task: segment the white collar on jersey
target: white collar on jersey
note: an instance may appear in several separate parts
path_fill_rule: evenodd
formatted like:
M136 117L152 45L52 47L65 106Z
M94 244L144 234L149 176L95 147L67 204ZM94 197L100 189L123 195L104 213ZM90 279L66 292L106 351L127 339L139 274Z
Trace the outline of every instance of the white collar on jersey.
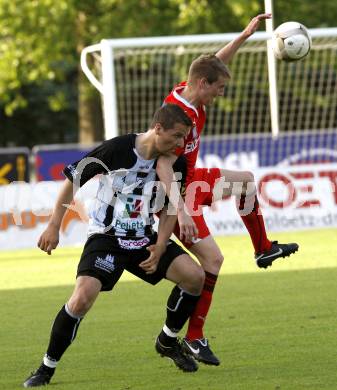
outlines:
M183 104L189 108L194 110L197 116L199 116L198 112L195 106L193 105L181 96L177 91L185 88L185 86L180 86L173 90L173 94L174 98L178 100L183 103Z

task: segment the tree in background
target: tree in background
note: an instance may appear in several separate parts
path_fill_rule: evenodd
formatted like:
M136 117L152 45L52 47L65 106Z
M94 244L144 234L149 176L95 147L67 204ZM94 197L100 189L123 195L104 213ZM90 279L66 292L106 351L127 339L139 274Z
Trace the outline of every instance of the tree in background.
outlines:
M2 36L0 47L0 92L3 115L12 127L9 131L8 139L15 142L17 138L20 143L29 144L40 140L40 143L69 140L68 134L77 126L77 110L82 111L81 105L92 103L90 94L79 100L77 91L78 79L78 52L81 47L77 44L82 41L81 11L76 8L76 2L61 0L54 2L49 0L27 1L14 0L10 2L0 0L0 29ZM92 120L91 134L97 133L97 121ZM26 129L26 134L22 134L22 130L17 128L16 124ZM91 115L91 110L87 109L87 115ZM7 118L12 116L13 121ZM62 117L61 121L56 119ZM13 139L12 134L17 137Z
M74 141L91 142L102 138L102 120L100 98L98 94L85 78L79 68L79 56L83 47L98 42L103 38L116 38L134 36L149 36L240 31L248 22L253 15L263 11L264 4L263 0L98 0L28 0L0 0L0 117L1 123L0 144L5 145L11 143L31 146L37 143L64 142ZM277 0L274 5L275 26L287 20L297 20L310 27L334 26L337 19L337 11L334 0L319 0L312 2Z

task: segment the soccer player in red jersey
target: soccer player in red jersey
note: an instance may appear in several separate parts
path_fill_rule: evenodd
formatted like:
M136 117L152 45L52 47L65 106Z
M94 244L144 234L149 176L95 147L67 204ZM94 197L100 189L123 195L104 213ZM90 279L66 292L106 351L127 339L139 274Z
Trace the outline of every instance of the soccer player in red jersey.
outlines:
M271 14L260 14L252 19L248 25L238 37L218 51L215 55L204 55L193 61L190 67L187 81L178 84L165 99L165 103L173 103L182 107L194 123L194 127L186 137L184 147L176 151L176 155L183 153L187 160L187 172L185 205L181 196L177 205L178 215L178 223L175 230L175 234L182 242L198 259L205 271L206 277L201 297L189 322L188 330L183 342L186 352L193 355L196 359L207 364L216 365L221 364L219 360L210 349L208 341L203 334L203 327L212 299L212 295L223 260L222 254L215 241L210 234L202 213L202 206L231 195L236 196L238 211L250 235L255 251L255 258L259 268L268 268L276 258L288 256L298 250L298 244L280 244L276 241L271 242L267 237L263 219L256 194L256 188L253 174L248 171L235 171L213 168L195 168L200 142L200 136L204 127L206 116L205 106L211 105L216 98L223 95L226 82L230 79L230 74L226 65L231 59L244 41L256 31L261 21L271 17ZM165 185L167 194L171 194L171 188L174 182L173 171L170 167L175 160L176 156L166 157L162 156L158 161L157 168L157 173L160 179Z

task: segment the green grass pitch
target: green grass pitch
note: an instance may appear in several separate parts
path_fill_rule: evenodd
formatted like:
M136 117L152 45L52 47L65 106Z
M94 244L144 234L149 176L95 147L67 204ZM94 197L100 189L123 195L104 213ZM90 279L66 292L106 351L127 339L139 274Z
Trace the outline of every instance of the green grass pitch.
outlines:
M50 385L51 389L70 390L231 390L264 390L337 389L337 230L321 230L273 235L282 242L297 241L301 250L294 256L277 262L268 270L257 269L252 258L252 246L246 236L218 238L225 258L206 327L206 333L212 347L222 361L219 367L199 366L199 372L191 374L178 371L171 361L159 357L154 350L154 341L164 322L166 300L172 285L165 281L153 287L125 275L112 293L103 293L82 323L76 340L64 356ZM0 252L0 390L19 389L29 373L39 365L48 341L51 324L57 311L65 302L72 291L75 272L81 249L58 249L50 257L37 250Z

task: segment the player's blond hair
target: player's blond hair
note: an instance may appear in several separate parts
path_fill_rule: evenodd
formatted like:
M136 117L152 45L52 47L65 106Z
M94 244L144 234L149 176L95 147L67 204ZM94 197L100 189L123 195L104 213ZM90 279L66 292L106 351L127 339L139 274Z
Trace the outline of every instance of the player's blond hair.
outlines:
M202 55L194 60L191 64L189 69L188 80L189 82L193 82L194 80L202 78L206 78L206 79L210 84L217 81L221 77L230 78L230 73L228 68L216 55L212 54Z

